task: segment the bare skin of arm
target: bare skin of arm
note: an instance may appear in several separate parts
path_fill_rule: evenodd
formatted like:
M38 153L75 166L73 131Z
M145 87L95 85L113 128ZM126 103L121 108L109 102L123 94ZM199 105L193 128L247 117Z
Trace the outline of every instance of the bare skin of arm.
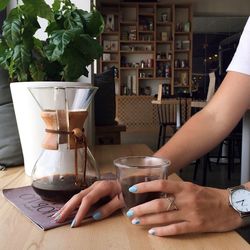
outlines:
M221 85L209 103L204 108L185 123L182 127L155 155L156 156L167 158L172 162L172 166L170 168L170 173L175 172L188 164L193 160L198 158L219 144L231 131L234 128L250 105L250 76L234 72L229 72Z

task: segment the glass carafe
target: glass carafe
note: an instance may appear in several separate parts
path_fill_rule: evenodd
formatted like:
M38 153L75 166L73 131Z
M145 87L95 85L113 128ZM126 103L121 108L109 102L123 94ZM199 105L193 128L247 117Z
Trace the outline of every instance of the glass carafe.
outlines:
M33 87L29 89L32 95L35 99L41 109L41 117L45 124L45 136L42 145L42 152L36 162L32 172L32 186L36 193L46 200L65 201L81 190L89 186L95 181L99 179L99 171L96 165L95 160L88 147L86 137L86 133L84 130L84 123L87 117L88 113L87 109L92 100L97 88L92 86L72 87Z

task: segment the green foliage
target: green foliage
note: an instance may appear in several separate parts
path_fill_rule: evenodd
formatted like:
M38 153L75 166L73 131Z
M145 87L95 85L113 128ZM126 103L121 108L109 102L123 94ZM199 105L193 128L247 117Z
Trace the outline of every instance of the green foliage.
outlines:
M0 11L6 8L10 0L1 0L0 3Z
M102 55L103 51L96 39L104 29L104 20L100 13L95 9L89 12L79 9L69 0L54 0L52 6L48 5L44 0L23 0L22 4L11 10L3 25L3 35L0 41L0 66L9 71L9 75L12 81L45 81L43 80L52 81L75 81L82 75L88 76L87 66ZM38 17L46 19L48 23L46 30L48 36L46 40L39 40L34 36L36 32L40 27ZM6 7L9 0L1 0L0 9Z

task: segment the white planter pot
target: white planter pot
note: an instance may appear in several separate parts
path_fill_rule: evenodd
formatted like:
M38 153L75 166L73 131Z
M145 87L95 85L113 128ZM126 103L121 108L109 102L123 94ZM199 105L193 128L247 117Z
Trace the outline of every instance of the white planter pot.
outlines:
M35 163L39 156L42 150L41 145L44 135L45 126L40 116L41 111L28 89L28 87L57 86L65 87L70 86L75 86L84 85L87 83L75 82L17 82L10 84L11 91L14 107L20 139L23 153L24 161L25 173L30 176ZM88 139L94 132L89 130L91 126L87 125L87 131ZM88 123L92 123L93 116L89 114ZM91 139L88 140L91 141Z

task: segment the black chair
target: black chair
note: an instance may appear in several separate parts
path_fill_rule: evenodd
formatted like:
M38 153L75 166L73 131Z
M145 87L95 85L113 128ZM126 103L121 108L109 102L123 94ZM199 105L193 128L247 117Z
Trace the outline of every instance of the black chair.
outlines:
M240 122L232 132L219 144L218 148L218 152L216 158L216 162L215 162L217 167L221 164L227 164L227 176L228 180L231 180L231 174L234 168L234 164L236 156L236 150L237 150L239 160L241 157L241 150L242 128L242 122ZM212 170L210 158L214 158L210 152L209 152L195 162L194 172L193 177L193 181L195 181L197 176L197 173L199 165L203 166L202 167L202 185L206 185L207 179L207 169L208 167L211 172ZM223 156L223 146L227 145L227 154ZM226 159L225 163L221 163L220 160L222 159Z
M217 166L222 163L221 162L220 160L222 159L226 159L226 162L228 170L227 172L229 181L231 178L231 172L233 171L234 167L235 160L238 155L238 157L239 161L241 158L241 151L242 131L242 119L233 130L223 141L220 145L219 147L216 164ZM226 155L223 155L223 147L226 146L227 148L227 150ZM236 151L237 149L237 153Z
M166 140L170 137L190 118L191 114L191 98L174 97L172 98L168 98L160 100L155 101L157 100L152 101L152 105L156 105L159 123L159 130L157 146L158 149L165 144ZM166 131L168 127L172 129L172 133L170 135L166 134Z

